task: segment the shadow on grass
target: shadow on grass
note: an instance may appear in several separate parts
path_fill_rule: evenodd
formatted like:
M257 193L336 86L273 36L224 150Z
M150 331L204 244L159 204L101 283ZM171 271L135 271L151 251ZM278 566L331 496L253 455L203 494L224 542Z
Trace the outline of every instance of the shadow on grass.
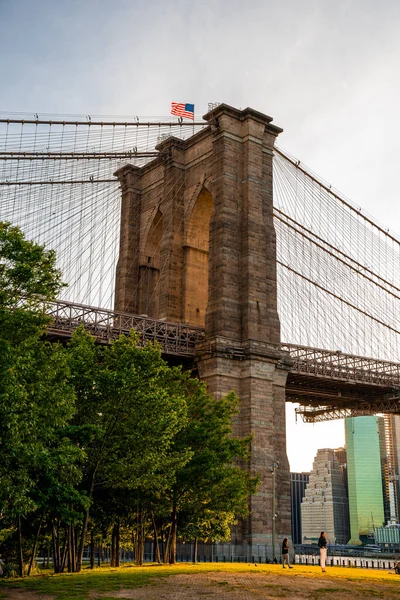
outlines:
M320 598L331 593L340 593L351 594L353 593L351 589L345 588L333 587L327 588L329 587L325 587L323 588L319 588L314 590L313 593L316 598Z
M0 582L0 600L6 600L11 590L24 589L31 592L50 596L57 600L87 600L89 593L94 592L100 594L149 585L152 579L167 576L156 571L141 572L140 568L118 570L100 569L96 571L83 571L78 574L48 575L15 580L4 580Z

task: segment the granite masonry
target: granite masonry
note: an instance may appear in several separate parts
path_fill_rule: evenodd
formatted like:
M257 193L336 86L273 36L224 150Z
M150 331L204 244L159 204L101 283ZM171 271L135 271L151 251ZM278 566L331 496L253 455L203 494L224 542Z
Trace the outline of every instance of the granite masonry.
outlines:
M239 435L253 434L251 470L260 474L262 481L259 491L251 500L251 515L234 531L234 540L251 545L272 544L272 504L274 495L276 542L290 535L290 478L286 450L285 417L285 386L289 363L285 353L280 350L280 325L277 310L276 251L273 209L272 157L275 139L282 130L271 123L271 118L252 109L239 110L222 104L204 116L209 126L185 141L171 137L158 144L160 156L142 168L126 165L117 172L122 192L120 259L117 264L115 309L205 328L205 339L196 349L198 375L208 384L209 392L219 397L233 390L241 397L241 410L235 426ZM278 464L273 491L272 466Z

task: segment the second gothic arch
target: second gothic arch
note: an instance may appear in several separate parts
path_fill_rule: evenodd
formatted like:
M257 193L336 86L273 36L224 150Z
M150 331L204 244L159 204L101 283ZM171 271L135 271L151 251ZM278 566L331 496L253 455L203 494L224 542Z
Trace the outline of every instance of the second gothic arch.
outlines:
M212 196L209 190L203 185L197 196L194 200L190 216L187 224L183 250L184 268L183 286L184 290L184 320L190 324L204 326L205 322L205 317L208 301L209 247L210 225L213 205Z

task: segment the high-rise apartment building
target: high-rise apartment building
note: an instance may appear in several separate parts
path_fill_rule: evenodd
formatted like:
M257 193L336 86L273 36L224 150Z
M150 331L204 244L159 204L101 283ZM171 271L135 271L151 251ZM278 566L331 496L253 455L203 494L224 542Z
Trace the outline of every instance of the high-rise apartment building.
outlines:
M351 534L349 544L356 544L366 543L374 537L375 528L382 526L385 522L385 497L387 497L388 481L385 464L386 460L386 451L384 421L382 417L366 416L345 419L345 426L349 505Z
M302 536L301 507L302 500L305 494L306 485L309 483L309 473L290 473L291 493L291 530L293 543L298 544L302 544Z
M319 449L315 458L301 507L302 529L302 543L314 543L318 540L321 530L326 532L328 543L335 544L343 544L347 543L349 536L348 500L346 488L345 467L345 449Z
M385 487L387 490L389 509L389 514L387 518L388 522L395 524L400 524L400 483L399 479L400 469L400 415L385 415L384 419L385 431L385 441L387 457L387 461L385 467L386 482Z

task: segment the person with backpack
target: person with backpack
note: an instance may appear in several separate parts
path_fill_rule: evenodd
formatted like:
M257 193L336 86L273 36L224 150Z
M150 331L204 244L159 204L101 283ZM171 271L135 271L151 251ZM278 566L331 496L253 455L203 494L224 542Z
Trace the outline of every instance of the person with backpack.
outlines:
M288 542L288 538L287 537L283 539L282 546L282 556L283 568L285 568L285 563L287 564L289 568L293 568L290 564L289 555L289 549L290 547Z

